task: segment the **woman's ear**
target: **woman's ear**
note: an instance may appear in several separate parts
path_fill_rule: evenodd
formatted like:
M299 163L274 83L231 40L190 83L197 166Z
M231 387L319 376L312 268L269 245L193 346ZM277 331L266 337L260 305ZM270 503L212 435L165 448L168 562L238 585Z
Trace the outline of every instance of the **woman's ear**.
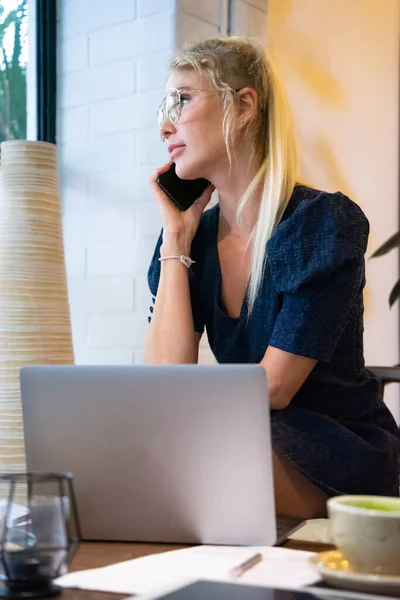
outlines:
M238 118L238 124L239 128L247 126L249 122L253 119L256 114L258 105L258 97L257 93L254 89L249 87L245 87L238 91L237 94L239 103Z

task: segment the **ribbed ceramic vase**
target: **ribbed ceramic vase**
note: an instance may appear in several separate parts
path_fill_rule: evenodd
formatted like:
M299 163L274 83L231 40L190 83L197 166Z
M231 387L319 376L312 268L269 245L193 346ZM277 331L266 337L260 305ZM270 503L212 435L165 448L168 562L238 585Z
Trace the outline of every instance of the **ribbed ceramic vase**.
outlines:
M27 365L42 364L66 364L74 362L63 242L56 146L49 143L20 140L2 142L1 147L0 178L0 472L16 472L26 470L25 459L19 377L20 368Z

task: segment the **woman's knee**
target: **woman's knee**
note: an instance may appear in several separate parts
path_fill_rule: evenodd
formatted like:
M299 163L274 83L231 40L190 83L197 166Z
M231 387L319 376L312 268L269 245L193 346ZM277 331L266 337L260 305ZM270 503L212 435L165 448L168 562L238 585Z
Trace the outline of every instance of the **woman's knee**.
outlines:
M289 516L307 519L326 517L326 503L328 496L314 484L311 482L286 459L273 449L273 463L276 512L278 516Z

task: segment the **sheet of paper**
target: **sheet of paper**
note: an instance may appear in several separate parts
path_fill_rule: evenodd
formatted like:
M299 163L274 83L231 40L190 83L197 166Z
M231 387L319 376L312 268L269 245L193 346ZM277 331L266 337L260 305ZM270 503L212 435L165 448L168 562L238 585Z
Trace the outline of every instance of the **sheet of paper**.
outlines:
M26 515L30 511L24 506L16 503L12 503L11 507L9 524L12 524L14 520L21 518ZM8 505L8 500L0 500L0 521L4 518Z
M321 579L313 568L309 564L309 558L315 554L311 552L301 551L278 547L269 547L262 550L263 557L263 561L244 574L240 579L241 583L247 583L293 589L309 585Z
M231 580L229 574L231 570L258 552L262 553L263 561L237 581L270 585L280 583L280 587L295 587L316 581L318 578L308 566L308 559L313 553L277 548L210 546L198 546L191 548L178 550L127 561L106 567L67 574L56 580L60 586L135 595L146 594L184 582L199 579ZM254 581L250 576L254 570Z

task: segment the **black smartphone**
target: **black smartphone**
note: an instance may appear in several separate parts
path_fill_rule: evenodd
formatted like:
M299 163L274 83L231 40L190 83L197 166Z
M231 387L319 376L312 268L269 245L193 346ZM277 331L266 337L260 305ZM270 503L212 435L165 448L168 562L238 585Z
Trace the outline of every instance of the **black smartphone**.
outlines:
M200 580L163 594L155 595L153 599L164 600L320 600L321 596L318 594L318 590L324 591L329 596L328 590L321 588L315 588L316 594L313 594L312 590L303 589L302 591L298 591L292 590L241 584L215 581ZM351 600L351 594L347 595L344 591L335 594L341 600ZM288 562L288 568L290 573L290 562Z
M159 186L168 196L180 211L186 211L202 194L210 183L209 181L203 178L199 178L194 180L184 180L178 177L175 170L175 163L172 164L169 170L158 177L157 182Z

